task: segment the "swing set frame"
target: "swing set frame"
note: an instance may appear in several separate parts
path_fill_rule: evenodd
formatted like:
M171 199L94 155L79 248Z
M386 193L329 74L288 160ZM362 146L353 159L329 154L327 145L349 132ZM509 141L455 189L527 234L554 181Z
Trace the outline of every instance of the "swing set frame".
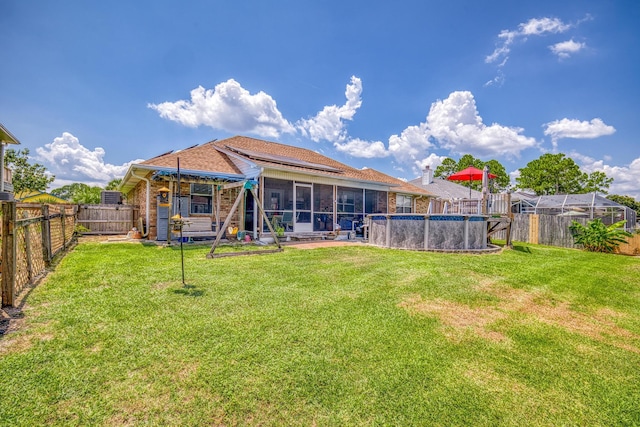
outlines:
M261 202L255 191L258 182L254 180L248 180L241 183L241 189L232 207L215 239L210 251L207 255L208 259L233 256L252 255L258 255L282 252L283 249L277 235L272 226L270 221L265 212ZM224 230L226 230L230 222L232 217L236 212L247 191L252 194L262 218L266 224L277 246L277 249L269 250L246 251L220 254L215 254L215 251L221 241ZM222 187L229 188L238 186L238 183Z

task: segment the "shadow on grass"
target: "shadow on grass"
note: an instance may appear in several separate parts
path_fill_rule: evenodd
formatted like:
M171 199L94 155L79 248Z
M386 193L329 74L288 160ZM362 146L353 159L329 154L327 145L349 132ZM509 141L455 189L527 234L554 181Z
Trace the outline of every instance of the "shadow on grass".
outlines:
M526 246L513 245L513 250L522 252L530 254L531 252L530 247Z
M192 297L200 297L204 295L206 291L198 289L195 285L187 285L189 284L185 285L181 288L173 290L173 293Z

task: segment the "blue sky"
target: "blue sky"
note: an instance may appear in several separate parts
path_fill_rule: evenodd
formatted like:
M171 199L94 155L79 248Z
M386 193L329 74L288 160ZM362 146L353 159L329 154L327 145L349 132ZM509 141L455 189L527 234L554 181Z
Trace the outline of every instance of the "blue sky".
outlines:
M371 167L402 179L415 179L426 164L435 167L444 159L469 153L484 160L498 159L515 178L518 169L544 153L562 152L572 157L586 172L602 170L615 180L610 192L640 197L639 107L640 93L640 2L634 1L419 1L381 2L359 1L127 1L97 2L85 1L3 0L0 4L0 50L3 64L0 81L0 121L30 150L32 159L45 165L56 177L55 187L74 182L103 185L114 177L122 177L129 163L165 152L240 134L313 149L355 167Z

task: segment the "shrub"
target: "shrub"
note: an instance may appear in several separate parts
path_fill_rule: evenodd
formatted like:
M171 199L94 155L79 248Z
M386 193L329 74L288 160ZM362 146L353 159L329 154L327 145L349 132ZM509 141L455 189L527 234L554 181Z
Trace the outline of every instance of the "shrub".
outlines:
M573 220L570 229L573 235L575 243L583 246L585 250L593 252L601 252L610 253L622 243L626 243L626 237L630 237L633 235L622 228L627 221L620 221L608 226L607 226L599 219L595 219L583 225Z

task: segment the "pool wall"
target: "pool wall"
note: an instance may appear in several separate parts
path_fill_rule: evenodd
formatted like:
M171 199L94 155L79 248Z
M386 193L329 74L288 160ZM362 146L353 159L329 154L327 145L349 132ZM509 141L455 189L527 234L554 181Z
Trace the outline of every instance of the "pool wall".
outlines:
M420 250L449 250L458 251L487 249L487 216L479 215L460 215L454 214L422 215L400 214L389 214L387 215L370 215L369 238L369 243L377 246L393 248Z

